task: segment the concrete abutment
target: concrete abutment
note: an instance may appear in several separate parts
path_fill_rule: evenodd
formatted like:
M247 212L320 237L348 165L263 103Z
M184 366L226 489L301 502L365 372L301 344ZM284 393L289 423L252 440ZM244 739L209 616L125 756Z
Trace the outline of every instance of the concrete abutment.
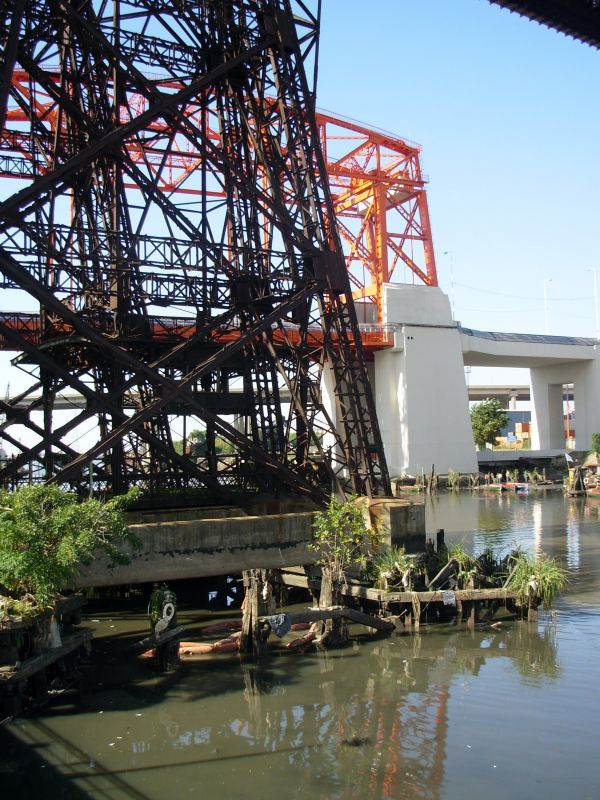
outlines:
M131 524L130 528L140 542L139 550L129 549L130 563L112 566L102 553L76 577L71 588L86 588L177 580L237 574L250 569L273 569L313 563L317 555L310 547L315 512L306 512L260 516L242 516L202 518L203 511L189 510L179 513L198 517L191 519L164 519ZM385 542L397 545L405 545L407 550L422 551L425 547L425 518L423 505L406 500L380 499L372 503L373 519L381 524Z

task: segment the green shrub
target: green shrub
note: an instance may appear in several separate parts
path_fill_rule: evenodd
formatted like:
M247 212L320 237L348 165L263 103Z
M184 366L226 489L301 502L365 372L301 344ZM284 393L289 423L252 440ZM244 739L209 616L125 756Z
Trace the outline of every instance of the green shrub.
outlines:
M24 487L14 492L0 492L0 593L19 602L26 598L41 609L49 607L58 593L78 571L79 565L89 563L97 549L104 551L114 563L126 563L128 559L119 548L125 541L136 543L135 537L130 534L123 513L125 506L137 497L139 490L132 490L126 495L104 502L94 499L79 502L75 495L63 491L53 485L38 485Z
M373 570L376 584L378 588L385 589L397 585L401 580L404 574L413 566L414 560L407 556L404 547L391 546L376 554L373 559Z
M355 497L341 503L332 496L326 511L316 513L313 531L313 542L309 547L319 555L316 561L331 578L334 583L340 583L344 577L344 569L353 564L360 563L373 549L379 546L381 538L376 530L366 525L363 515L363 510Z

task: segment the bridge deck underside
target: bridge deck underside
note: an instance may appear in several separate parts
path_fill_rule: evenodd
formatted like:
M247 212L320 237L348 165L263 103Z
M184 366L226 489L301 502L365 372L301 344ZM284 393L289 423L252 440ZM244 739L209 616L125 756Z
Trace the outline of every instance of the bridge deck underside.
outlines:
M560 32L571 36L596 48L600 48L600 4L595 0L544 0L489 0L491 2L553 28Z

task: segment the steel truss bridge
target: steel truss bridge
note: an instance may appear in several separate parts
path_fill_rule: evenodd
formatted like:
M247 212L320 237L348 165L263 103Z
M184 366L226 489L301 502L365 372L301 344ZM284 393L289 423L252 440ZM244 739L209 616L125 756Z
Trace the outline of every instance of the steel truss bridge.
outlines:
M0 481L17 480L24 463L37 459L47 479L81 489L94 462L100 488L116 493L136 483L148 491L202 489L213 501L229 500L239 492L292 491L324 503L324 485L365 494L389 493L389 481L365 367L365 352L390 343L383 328L359 331L353 297L366 323L382 322L382 286L403 270L425 284L438 285L418 145L313 108L319 24L318 3L284 0L178 0L90 0L74 6L61 0L15 0L1 6L0 176L15 180L0 202L0 285L14 308L0 315L0 348L19 352L17 363L32 376L32 387L17 398L0 400L0 439L20 453L0 473ZM598 47L597 0L540 2L497 2ZM202 467L175 448L171 426L174 418L198 420L206 430L209 455ZM83 395L87 405L69 422L56 428L55 399L67 390ZM68 444L91 419L98 425L98 443L81 454ZM325 406L320 388L325 368L332 373L334 406ZM225 439L237 454L225 466L217 460L216 438ZM24 448L14 433L14 425L24 425L36 444Z
M0 91L2 174L17 179L16 191L0 201L0 267L5 297L25 296L36 317L11 311L0 320L3 347L19 351L18 363L30 371L34 381L17 407L4 400L0 437L21 453L0 471L0 480L13 479L32 458L39 459L47 479L84 491L93 462L99 487L115 494L136 483L147 491L198 490L211 502L239 501L239 494L287 491L324 503L331 487L360 494L391 493L352 295L377 297L371 281L349 280L321 143L334 119L314 115L314 85L319 19L309 3L280 0L110 0L92 0L75 5L59 0L16 0L1 6L3 40ZM374 154L363 133L338 168L338 195L350 219L370 197L362 172ZM200 463L175 447L171 426L175 417L191 417L206 429L207 457ZM344 227L354 261L383 238L378 208ZM54 398L66 388L85 396L87 406L59 428L54 423ZM423 188L416 149L405 148L396 158L416 206ZM90 419L98 425L98 441L82 454L67 443ZM10 431L14 424L25 425L36 444L24 448ZM320 388L325 369L331 375L333 408L324 404ZM226 464L218 463L216 439L226 440L235 455ZM408 237L415 215L405 211L407 199L397 201ZM34 421L35 394L42 394L42 422ZM380 161L370 183L384 180ZM388 147L383 137L374 150ZM398 259L403 248L394 240Z

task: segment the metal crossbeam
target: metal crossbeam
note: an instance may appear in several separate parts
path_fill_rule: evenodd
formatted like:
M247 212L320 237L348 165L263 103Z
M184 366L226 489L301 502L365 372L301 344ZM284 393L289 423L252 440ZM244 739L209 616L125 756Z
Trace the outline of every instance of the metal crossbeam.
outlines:
M28 457L38 462L40 477L86 491L91 481L107 492L119 492L136 483L149 492L198 489L208 499L231 500L235 494L286 491L324 502L331 487L361 494L390 494L390 486L329 187L306 69L316 53L319 20L306 3L283 0L111 0L88 0L76 5L57 0L23 0L0 10L4 36L0 80L3 126L0 137L5 173L17 177L16 191L0 202L0 287L20 291L40 313L2 315L0 338L21 353L20 364L35 380L18 404L4 403L0 439L13 444L12 424L24 424L35 443L0 470L0 481L17 482ZM74 418L58 426L56 396L66 387L88 401ZM188 192L165 191L175 162L192 186ZM336 409L325 408L320 387L326 372L332 372ZM186 438L193 425L205 432L206 450L199 458ZM78 447L86 425L93 428L95 442ZM229 388L241 390L234 404Z

